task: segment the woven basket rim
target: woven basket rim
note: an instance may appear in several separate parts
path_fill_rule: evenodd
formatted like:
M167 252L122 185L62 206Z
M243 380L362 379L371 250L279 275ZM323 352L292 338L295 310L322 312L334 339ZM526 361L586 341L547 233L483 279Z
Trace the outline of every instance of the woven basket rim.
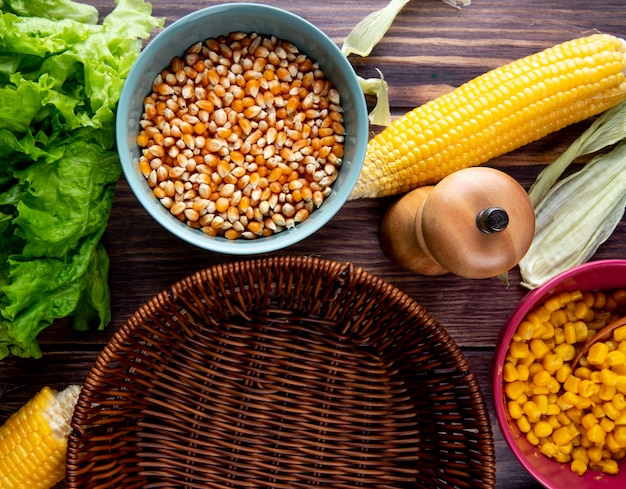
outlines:
M303 426L319 431L320 422L332 427L338 418L355 418L357 427L367 423L369 440L348 442L343 423L335 436L349 448L337 448L347 460L367 453L375 463L359 458L360 478L368 488L384 470L399 480L384 487L495 487L495 452L488 410L483 394L463 353L443 327L408 294L350 262L343 263L318 257L285 255L239 260L208 267L181 279L146 302L115 332L87 376L75 411L68 443L66 484L68 488L142 487L161 470L167 472L175 462L152 450L144 438L153 437L154 445L172 444L171 454L181 450L174 434L159 432L161 422L174 432L194 425L187 437L214 437L217 448L206 444L214 459L228 458L229 464L194 469L207 487L267 487L297 487L329 483L326 487L356 487L351 461L337 469L318 463L316 471L306 472L299 483L289 483L306 464L298 458L304 453L334 450L306 431L302 433L303 448L280 447L270 456L255 447L257 436L264 444L276 428L286 430L281 439L293 436ZM198 429L194 424L199 416L182 424L172 418L187 416L191 404L184 391L200 385L199 410L214 409L210 417L217 425ZM255 473L270 465L281 467L282 458L285 469L296 473L282 474L271 484L231 481L245 470ZM311 404L300 414L297 406L290 406L290 395L302 402L331 390L323 407ZM378 398L391 428L378 432L376 410L368 406ZM399 420L417 418L434 412L435 432L415 421L410 429ZM227 441L230 431L221 428L238 420L240 431L233 440ZM267 401L276 411L289 404L276 420L265 410ZM185 460L191 465L206 463L193 451ZM137 451L134 460L126 454L120 439ZM359 391L357 398L344 396L336 384L346 391ZM247 389L245 402L230 400ZM155 468L145 456L164 459ZM245 369L238 366L253 358L256 364ZM233 449L232 443L244 445L254 439L251 447ZM326 353L333 368L324 373ZM269 380L275 389L263 391ZM197 487L183 482L175 487Z

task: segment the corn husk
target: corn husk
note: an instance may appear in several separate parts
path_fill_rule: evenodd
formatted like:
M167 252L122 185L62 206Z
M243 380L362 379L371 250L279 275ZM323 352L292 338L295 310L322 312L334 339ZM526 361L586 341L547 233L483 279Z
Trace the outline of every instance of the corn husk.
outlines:
M523 286L534 289L559 273L589 260L597 250L611 235L623 217L626 200L626 142L623 142L610 152L593 158L582 169L557 183L535 207L536 221L535 236L528 251L519 264Z
M390 109L388 99L388 85L381 72L377 70L380 75L379 79L372 78L366 79L359 77L359 82L362 90L365 95L374 95L377 100L376 106L374 108L369 114L368 118L370 123L375 125L386 126L391 123Z
M346 57L353 53L363 57L367 57L386 33L402 8L407 4L409 0L391 0L386 6L369 14L356 25L344 40L341 50Z
M367 57L388 31L397 15L409 0L391 0L386 6L369 14L355 26L344 40L341 49L343 54L347 57L352 54ZM375 95L377 99L376 106L369 115L369 119L372 124L384 126L389 125L391 119L388 98L388 86L381 74L381 79L359 79L366 95ZM472 0L443 0L446 4L458 8L469 5Z
M561 176L571 162L582 156L592 154L618 142L626 137L626 102L622 102L606 112L592 123L559 157L541 172L529 190L529 197L534 206L538 205L541 201L545 199L550 189Z

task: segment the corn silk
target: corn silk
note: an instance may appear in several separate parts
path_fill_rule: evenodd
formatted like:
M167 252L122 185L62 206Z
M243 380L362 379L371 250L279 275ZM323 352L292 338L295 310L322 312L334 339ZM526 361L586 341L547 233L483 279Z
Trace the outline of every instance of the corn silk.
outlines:
M109 259L100 239L108 223L116 183L122 173L115 146L115 111L124 80L151 31L164 23L151 15L151 5L141 0L118 0L114 9L99 23L99 12L93 7L68 0L0 0L0 359L10 355L39 358L41 354L36 336L57 319L71 316L75 329L103 328L110 322Z
M519 264L523 286L533 290L559 273L588 261L610 236L622 220L626 201L626 102L622 102L599 117L570 146L567 150L541 172L528 193L535 208L536 226L534 238L528 251ZM597 154L579 170L560 180L561 175L576 158L598 152L617 143L614 148L603 154Z

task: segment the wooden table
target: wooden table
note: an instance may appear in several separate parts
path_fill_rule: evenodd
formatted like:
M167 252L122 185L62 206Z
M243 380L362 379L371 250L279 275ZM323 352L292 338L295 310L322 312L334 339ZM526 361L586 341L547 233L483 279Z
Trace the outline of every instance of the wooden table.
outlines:
M558 43L596 30L625 36L626 12L622 0L573 0L566 2L543 0L477 0L462 10L453 9L439 0L411 0L400 14L383 40L369 58L352 58L356 72L363 77L374 77L379 68L390 85L390 102L394 116L398 115L494 67ZM81 333L72 331L67 321L59 321L39 336L44 358L35 360L10 357L0 362L0 383L5 389L0 398L0 422L46 384L59 389L70 383L81 383L108 339L141 304L176 281L204 267L237 259L197 249L164 232L148 215L134 198L125 180L120 179L109 226L104 238L111 260L112 322L104 331ZM350 261L402 289L428 310L449 332L462 348L480 382L490 407L492 402L489 372L499 328L527 291L519 286L519 273L514 269L509 275L511 285L507 288L498 279L473 280L447 275L436 277L417 276L404 271L390 262L379 247L378 226L382 215L393 199L350 201L329 224L305 242L284 250L284 254L313 255L340 261ZM316 24L340 45L353 26L370 12L386 5L387 0L266 0L260 2L285 8ZM580 123L493 161L489 165L503 169L528 188L543 166L553 160L589 123ZM520 465L505 444L491 409L497 456L497 487L510 489L539 487ZM199 8L219 3L213 0L153 0L153 13L172 21ZM626 257L626 221L622 221L611 238L602 246L593 259ZM114 0L87 0L105 15L114 7Z

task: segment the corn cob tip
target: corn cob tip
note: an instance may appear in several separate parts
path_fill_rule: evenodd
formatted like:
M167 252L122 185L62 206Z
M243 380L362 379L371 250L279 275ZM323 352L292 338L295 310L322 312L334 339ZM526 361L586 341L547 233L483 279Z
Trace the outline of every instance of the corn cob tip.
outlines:
M5 489L49 489L65 477L65 460L68 436L71 430L71 422L80 391L80 385L71 385L59 392L46 386L15 413L0 428L0 488Z

